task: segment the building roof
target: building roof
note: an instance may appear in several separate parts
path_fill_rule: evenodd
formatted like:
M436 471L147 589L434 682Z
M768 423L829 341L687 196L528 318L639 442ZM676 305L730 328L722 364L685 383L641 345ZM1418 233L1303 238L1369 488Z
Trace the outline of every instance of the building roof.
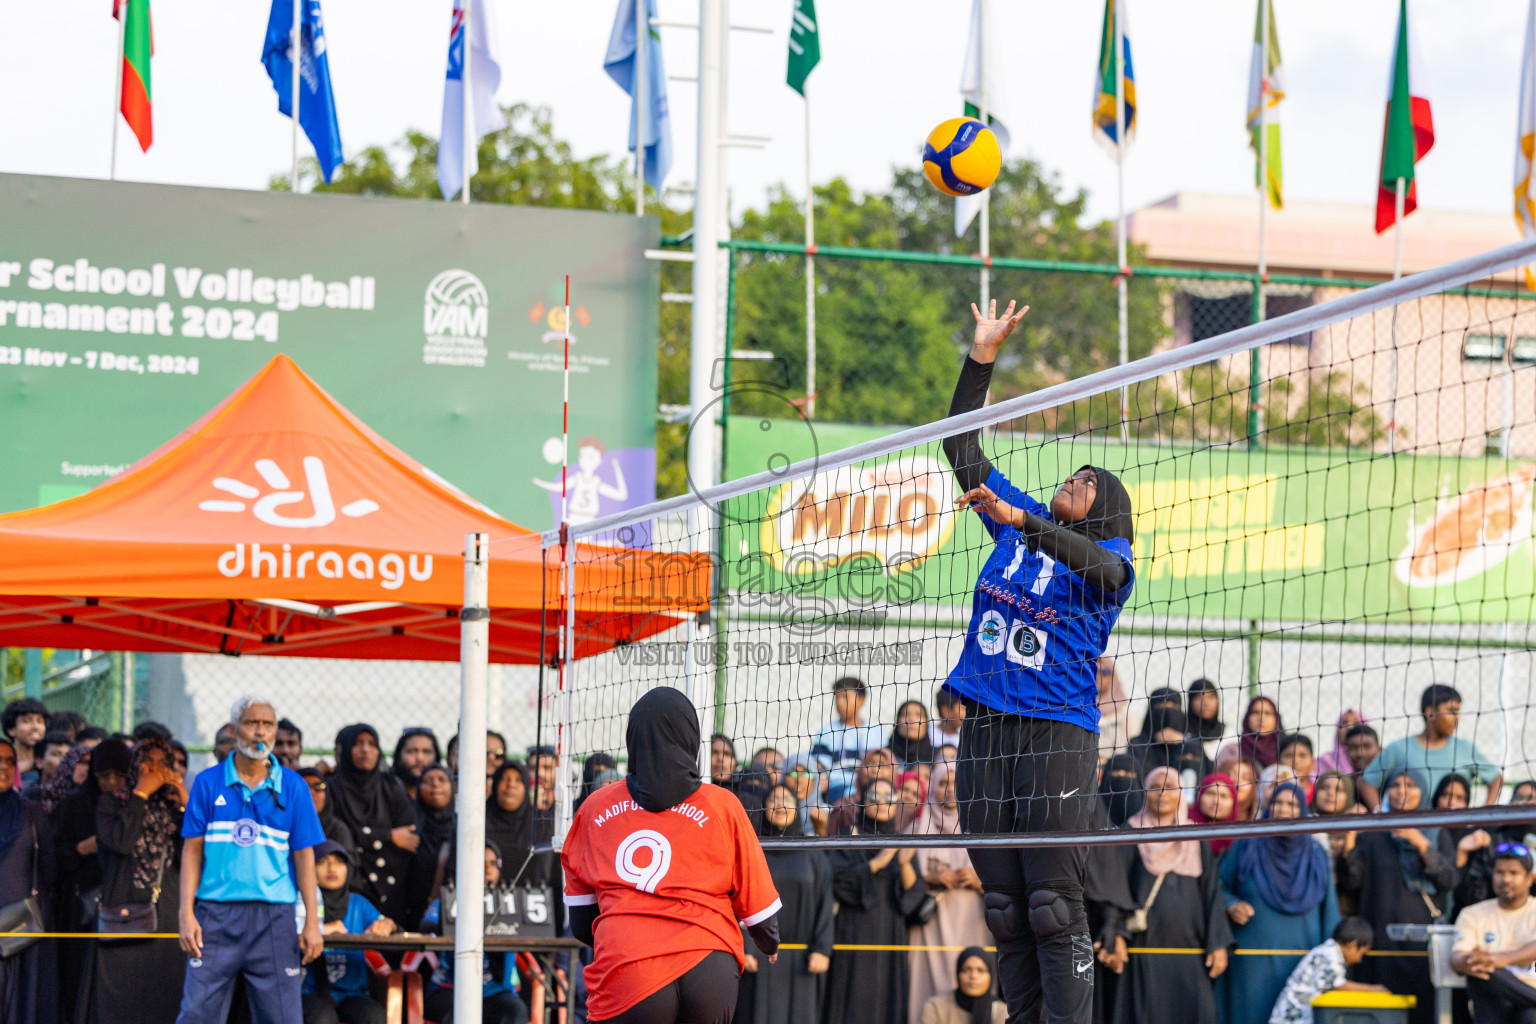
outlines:
M1251 269L1256 261L1259 228L1257 196L1180 193L1129 214L1127 229L1130 241L1146 246L1150 262L1227 269ZM1378 236L1374 230L1374 209L1372 205L1292 201L1281 211L1269 210L1266 219L1266 248L1271 272L1389 278L1392 272L1394 241L1391 230ZM1515 242L1520 238L1512 215L1421 209L1405 219L1403 230L1403 271L1415 272Z

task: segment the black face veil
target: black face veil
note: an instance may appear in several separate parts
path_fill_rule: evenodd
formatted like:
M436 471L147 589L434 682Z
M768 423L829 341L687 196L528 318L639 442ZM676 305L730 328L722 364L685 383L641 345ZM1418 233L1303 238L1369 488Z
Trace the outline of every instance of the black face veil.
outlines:
M1134 511L1128 491L1113 473L1101 467L1084 464L1077 472L1088 469L1096 474L1096 496L1085 518L1079 522L1063 524L1075 531L1083 534L1096 543L1117 537L1134 543Z
M677 805L696 792L702 783L698 768L701 737L697 711L682 691L667 687L659 687L648 692L637 701L630 713L626 733L629 760L626 781L631 797L646 811L659 812Z

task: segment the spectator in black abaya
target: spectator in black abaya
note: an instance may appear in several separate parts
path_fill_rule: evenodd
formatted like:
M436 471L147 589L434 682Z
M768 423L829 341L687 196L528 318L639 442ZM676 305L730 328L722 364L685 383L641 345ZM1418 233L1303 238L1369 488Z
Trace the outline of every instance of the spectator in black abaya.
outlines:
M1437 924L1448 913L1450 897L1460 879L1455 866L1455 846L1444 829L1399 829L1358 833L1351 848L1346 844L1343 875L1339 880L1339 888L1356 896L1359 914L1376 929L1376 951L1413 950L1415 943L1393 940L1386 931L1389 924ZM1429 974L1422 961L1404 957L1372 957L1361 963L1359 980L1385 985L1391 992L1417 996L1417 1006L1408 1011L1410 1024L1431 1024L1434 1019L1434 996ZM1400 771L1388 779L1381 806L1384 813L1419 810L1424 793L1412 771Z
M41 806L24 801L18 789L17 751L10 740L0 740L0 908L6 908L37 895L45 928L53 926L49 894L55 885L51 826ZM0 957L0 1021L54 1024L58 1021L56 954L55 940L43 939L8 957Z
M1007 1018L1007 1004L996 996L995 972L991 956L981 947L968 947L960 953L956 961L956 987L952 991L932 996L921 1009L917 1024L1004 1024Z
M417 794L417 786L423 770L430 765L438 763L442 758L436 737L429 727L412 727L404 730L398 740L391 761L391 771L400 781L409 799L415 801Z
M710 748L710 766L711 782L734 790L738 759L733 739L722 733L716 733L711 735Z
M748 956L748 968L742 975L735 1017L736 1024L813 1024L819 1018L834 939L834 902L830 864L825 852L812 849L764 850L768 868L783 905L778 913L780 942L806 948L782 950L776 963L771 963L748 934L745 945ZM797 798L790 788L781 784L770 789L757 827L759 836L769 838L804 836L805 828Z
M358 867L355 889L368 898L381 913L392 916L403 903L402 891L413 855L420 845L411 804L399 780L381 768L378 733L371 725L355 724L342 729L336 739L337 768L328 779L327 803L334 809L336 816L352 830Z
M326 775L316 768L308 767L296 770L306 781L310 790L313 802L325 836L329 840L335 841L356 853L357 845L351 829L337 817L335 810L329 800L329 787Z
M931 740L928 712L921 701L910 700L904 703L897 709L895 726L886 745L904 768L915 768L918 764L931 765L936 755Z
M602 784L597 783L597 779L605 770L616 770L617 765L612 756L601 750L591 754L584 760L582 770L582 785L574 807L579 810L583 802Z
M1153 714L1163 707L1182 711L1183 703L1181 696L1177 690L1169 687L1160 687L1152 691L1148 697L1147 709L1142 721L1140 730L1133 740L1146 741L1152 734Z
M133 752L127 789L101 795L97 810L97 832L103 876L101 903L106 908L153 902L156 912L155 931L168 931L179 920L181 828L188 790L174 771L168 742L152 736L138 742ZM158 1024L175 1019L180 1006L187 956L174 944L167 942L132 942L98 941L92 983L93 1018L102 1024Z
M496 770L492 778L492 791L486 802L485 836L488 842L493 842L501 852L503 863L503 883L510 883L519 875L533 845L534 825L534 810L530 796L526 771L521 761L505 761Z
M1187 719L1182 711L1172 707L1157 707L1148 716L1149 732L1147 738L1133 741L1130 753L1135 760L1137 773L1142 778L1156 768L1171 767L1182 774L1187 771L1192 774L1184 779L1186 787L1192 789L1208 773L1203 748L1198 740L1189 738L1186 733Z
M834 892L840 904L834 928L837 944L882 945L905 945L908 931L907 917L917 911L927 893L925 884L915 867L914 849L893 846L882 849L833 850L830 854ZM867 951L838 952L830 968L824 1018L827 1024L908 1024L909 965L906 956ZM868 783L864 790L857 823L842 834L890 836L894 842L899 834L897 789L883 776Z
M398 921L404 929L413 930L417 927L429 901L441 858L446 850L451 847L455 835L456 819L453 785L445 764L430 764L420 773L414 807L417 830L420 841L409 870L404 902Z
M1220 713L1220 692L1216 684L1206 678L1199 678L1190 684L1186 693L1187 734L1201 743L1208 758L1214 757L1216 746L1225 736L1226 729Z
M101 791L91 772L92 746L80 743L67 754L54 780L45 788L41 802L53 825L56 883L53 903L57 928L63 931L95 931L93 891L101 886L101 874L97 851L95 809ZM61 1020L74 1021L77 995L91 945L82 941L63 941L58 944Z
M1141 777L1136 774L1135 759L1128 753L1116 754L1103 766L1099 790L1100 798L1112 827L1121 827L1134 814L1142 809L1144 798Z

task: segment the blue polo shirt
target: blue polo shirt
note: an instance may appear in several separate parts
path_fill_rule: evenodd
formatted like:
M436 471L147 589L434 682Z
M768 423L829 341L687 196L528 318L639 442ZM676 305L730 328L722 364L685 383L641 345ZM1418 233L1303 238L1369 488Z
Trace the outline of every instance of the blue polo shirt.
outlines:
M266 780L253 790L239 779L233 753L225 761L202 771L193 782L183 820L182 837L204 839L202 874L196 896L201 900L225 902L246 901L292 904L297 900L291 852L316 846L325 839L307 783L302 776L271 759Z

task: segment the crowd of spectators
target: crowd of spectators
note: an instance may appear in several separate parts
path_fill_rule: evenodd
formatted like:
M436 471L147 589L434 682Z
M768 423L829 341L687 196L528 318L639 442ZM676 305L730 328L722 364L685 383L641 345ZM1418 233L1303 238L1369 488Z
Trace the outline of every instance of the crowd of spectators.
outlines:
M1346 711L1323 742L1286 730L1274 701L1256 696L1229 729L1219 688L1207 680L1156 692L1133 709L1108 657L1100 661L1101 747L1097 829L1324 816L1315 833L1228 840L1183 840L1089 847L1085 892L1095 956L1097 1021L1249 1024L1310 1019L1305 996L1336 987L1375 987L1419 997L1412 1024L1429 1024L1434 1002L1424 957L1364 957L1364 952L1422 951L1423 945L1392 940L1387 925L1465 921L1454 963L1471 981L1477 1024L1515 1020L1536 1005L1536 902L1525 903L1534 878L1527 827L1351 830L1351 816L1498 802L1504 782L1499 766L1457 733L1461 696L1445 685L1424 691L1422 731L1385 745L1359 711ZM778 962L759 956L749 935L736 1017L743 1024L980 1024L1004 1019L979 881L961 837L955 774L965 706L946 692L900 705L890 726L866 722L867 688L860 679L845 676L831 690L832 718L802 751L740 750L728 735L710 737L709 781L735 792L763 837L854 835L890 837L879 849L771 848L766 855L782 903ZM53 930L95 933L113 909L151 906L164 931L179 918L182 819L189 785L187 749L154 721L117 736L29 699L5 707L0 755L0 911L36 893ZM369 724L348 725L311 764L300 725L281 718L272 754L306 781L326 840L314 850L323 932L380 935L441 930L444 886L453 886L458 744L422 727L407 729L388 746ZM0 1019L68 1023L175 1020L188 957L173 942L52 940L0 957ZM556 922L564 923L558 856L537 849L554 835L558 759L550 747L510 758L504 737L487 734L485 881L548 890ZM379 975L401 969L423 972L428 1020L451 1018L452 958L330 950L306 969L305 1024L383 1024ZM525 955L486 957L484 1018L495 1024L523 1024L544 1005L538 965ZM623 775L614 757L596 752L582 763L578 802ZM578 957L552 979L583 995ZM1519 782L1509 800L1536 804L1536 783ZM910 835L954 836L953 845L911 846ZM235 746L228 726L214 738L220 762ZM1203 955L1136 955L1136 949L1203 949ZM1231 956L1241 949L1312 951L1278 956ZM1472 1021L1465 996L1457 1016Z

